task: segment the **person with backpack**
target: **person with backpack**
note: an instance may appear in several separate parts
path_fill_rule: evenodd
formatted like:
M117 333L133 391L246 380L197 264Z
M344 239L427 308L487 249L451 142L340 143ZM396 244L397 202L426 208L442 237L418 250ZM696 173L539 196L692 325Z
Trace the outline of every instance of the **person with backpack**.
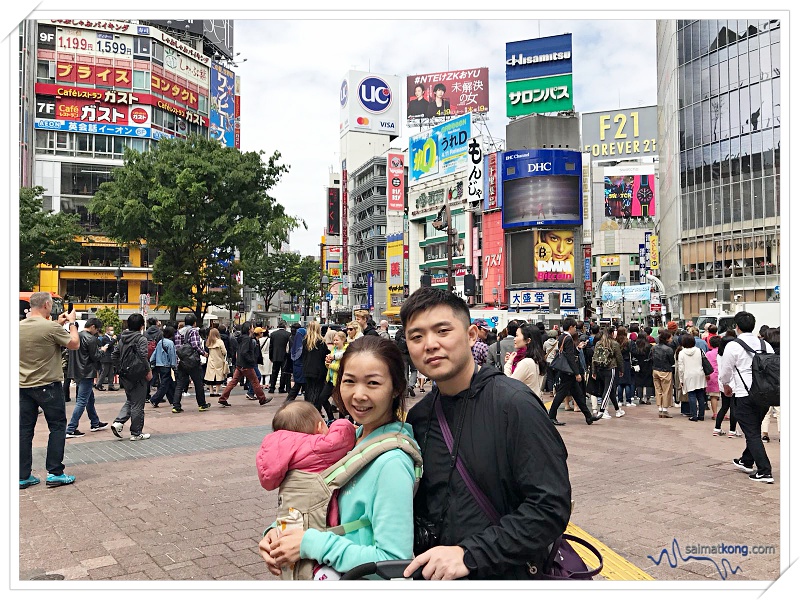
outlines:
M148 342L148 360L152 357L159 340L163 338L163 333L161 321L154 317L149 317L147 320L147 327L144 334ZM160 382L158 378L159 374L155 371L153 371L153 377L150 383L150 388L157 389L159 386ZM150 389L148 389L147 400L151 400L150 393Z
M600 329L599 337L595 337L594 352L592 358L592 377L601 380L603 384L603 395L598 411L602 419L610 419L611 417L607 410L609 399L613 405L615 410L615 416L619 418L625 415L625 411L617 404L616 394L617 380L619 369L624 367L624 363L620 344L612 338L612 329Z
M156 373L159 380L159 385L157 391L150 397L150 402L153 407L157 408L162 401L166 398L171 404L175 388L175 382L172 376L177 367L177 357L173 340L175 333L175 328L168 324L163 331L161 339L157 342L156 347L150 358L151 370Z
M566 424L557 420L557 411L562 402L569 396L573 398L583 414L587 425L591 425L600 418L592 415L586 404L584 392L581 384L585 371L581 366L577 348L573 337L577 331L575 318L568 317L564 319L562 328L563 332L557 339L558 348L556 356L561 355L566 359L566 365L570 367L570 371L560 371L556 372L555 396L549 409L549 416L554 425L561 426ZM550 366L557 364L554 359Z
M551 365L554 358L557 352L557 343L558 333L557 329L552 329L547 331L547 338L543 343L543 347L547 364L547 374L545 382L545 392L552 393L554 392L556 374Z
M775 355L771 345L759 338L753 333L756 323L754 315L745 311L739 311L734 317L737 337L726 345L724 354L719 361L719 380L726 394L735 396L736 416L746 441L746 446L741 456L733 459L733 465L749 474L752 481L767 483L774 483L771 465L761 438L760 425L770 407L770 401L775 402L779 397L779 389L776 390L774 378L762 380L754 376L755 373L766 378L779 363L779 356ZM761 362L765 359L770 362L767 367ZM767 355L774 355L771 360Z
M337 494L337 511L326 511L332 521L327 522L324 516L307 519L315 525L307 529L287 529L282 533L273 525L267 530L259 545L259 551L271 573L280 576L282 567L289 567L302 559L311 560L328 567L324 576L331 579L361 564L389 560L409 560L413 555L413 499L421 461L415 461L410 454L419 455L411 426L404 421L406 388L402 355L393 341L374 336L365 336L350 344L342 359L333 398L340 408L350 413L360 425L356 431L356 445L344 460L369 451L376 441L387 440L386 452L372 454L370 461L362 467L357 476L346 480ZM325 530L327 526L342 525L340 530ZM465 347L465 353L472 363L469 347Z
M79 334L80 344L79 348L69 351L68 376L77 383L76 402L71 418L66 428L66 438L76 438L86 435L77 429L80 419L86 410L90 420L91 431L98 431L108 427L108 423L101 422L95 408L95 400L93 382L97 372L97 368L103 353L107 349L107 345L99 346L98 334L102 327L100 319L94 317L87 320L83 330Z
M184 319L184 326L175 335L175 344L178 363L176 385L172 403L173 404L172 413L183 413L181 402L183 393L188 389L189 379L193 382L198 409L202 412L211 408L211 404L206 402L203 378L203 370L199 356L207 356L199 331L196 325L197 320L194 314L188 314Z
M475 365L470 348L478 337L477 327L470 324L469 309L465 301L454 293L432 287L421 287L404 302L400 312L412 359L421 373L437 383L433 390L409 410L408 420L421 447L424 469L414 501L415 527L415 558L404 572L405 578L421 567L424 579L523 579L542 577L551 550L569 522L571 497L566 448L542 403L526 385L502 374L499 370Z
M112 433L117 437L121 438L121 432L126 421L131 419L130 432L130 441L139 441L149 439L151 434L143 432L145 418L144 413L144 407L148 385L152 377L150 362L147 356L147 340L142 333L145 325L143 315L134 312L127 320L127 328L122 334L112 357L114 363L118 368L120 376L120 382L126 394L126 400L111 426Z
M222 392L218 402L222 406L229 407L228 398L240 380L246 377L253 387L256 397L262 406L271 401L272 397L266 397L255 371L259 349L256 340L252 337L251 322L244 322L241 327L241 334L238 344L236 369L232 378Z
M780 406L772 406L762 422L761 428L762 436L762 441L766 442L770 442L769 431L769 424L772 416L774 415L776 419L778 437L780 438L780 427L781 423L780 414ZM771 345L776 355L780 355L780 327L776 328L768 328L763 335L763 339Z

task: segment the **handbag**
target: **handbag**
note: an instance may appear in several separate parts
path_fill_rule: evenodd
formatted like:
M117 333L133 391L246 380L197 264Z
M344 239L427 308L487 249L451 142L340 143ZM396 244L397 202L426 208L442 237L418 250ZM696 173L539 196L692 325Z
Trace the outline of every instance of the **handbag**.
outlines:
M565 334L558 352L550 365L555 370L566 374L575 375L570 364L563 352L563 346L567 337Z
M562 533L549 548L549 554L543 566L543 572L540 578L553 580L576 579L590 580L602 571L603 565L603 558L600 552L589 542L573 535ZM499 525L501 517L489 499L471 477L459 455L456 455L456 468L474 499L490 522L494 525ZM449 452L453 453L453 437L437 397L434 402L437 419ZM570 541L583 546L590 550L599 561L599 566L594 569L589 568L571 545ZM538 567L528 561L527 566L530 575L535 577L538 573Z
M710 376L714 371L714 369L710 362L705 353L701 349L702 363L702 367L705 375Z

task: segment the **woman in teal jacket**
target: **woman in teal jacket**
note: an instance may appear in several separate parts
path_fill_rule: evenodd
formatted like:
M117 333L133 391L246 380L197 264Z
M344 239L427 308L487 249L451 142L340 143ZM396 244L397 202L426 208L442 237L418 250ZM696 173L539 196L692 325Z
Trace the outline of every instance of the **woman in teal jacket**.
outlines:
M413 555L413 496L415 476L413 461L403 450L395 449L381 455L366 467L342 489L338 499L341 524L366 518L370 525L342 535L316 530L287 530L281 535L277 529L270 529L258 546L270 572L279 576L282 568L303 559L312 559L338 573L343 573L361 564L389 560L410 560ZM356 434L356 448L383 434L397 432L413 437L412 427L404 422L404 399L407 386L403 359L397 346L389 340L373 336L365 336L351 343L341 359L338 380L332 396L338 405L345 408L359 425Z

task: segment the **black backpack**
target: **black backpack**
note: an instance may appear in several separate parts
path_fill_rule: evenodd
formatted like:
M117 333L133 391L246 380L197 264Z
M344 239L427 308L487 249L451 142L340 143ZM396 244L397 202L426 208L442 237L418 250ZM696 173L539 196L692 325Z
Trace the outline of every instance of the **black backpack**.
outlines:
M185 332L181 337L182 344L177 348L176 353L179 360L178 366L183 370L190 371L200 365L200 357L198 353L191 344L187 341L189 329L184 328Z
M137 350L136 340L132 340L131 343L125 344L120 343L121 347L120 357L119 376L131 382L135 382L144 379L149 369L149 363L140 356Z
M734 338L747 352L753 356L752 365L752 378L751 387L747 388L739 370L735 367L738 374L750 397L763 406L780 406L780 355L772 353L767 353L764 339L760 340L760 350L754 350L746 343L738 338Z

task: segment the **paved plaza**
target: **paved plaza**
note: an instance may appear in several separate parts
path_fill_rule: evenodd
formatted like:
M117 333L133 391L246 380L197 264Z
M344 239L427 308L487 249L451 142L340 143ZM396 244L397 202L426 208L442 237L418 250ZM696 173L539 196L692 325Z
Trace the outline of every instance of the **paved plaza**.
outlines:
M263 530L274 518L278 494L261 489L255 469L255 453L285 395L277 394L266 407L245 398L241 387L229 399L233 407L223 408L212 397L213 410L198 413L193 395L183 399L184 414L172 414L167 403L156 409L147 405L144 431L153 434L149 441L129 442L128 423L120 440L108 430L90 433L86 415L80 421L85 437L67 440L65 458L66 472L77 477L74 485L48 490L43 483L20 491L19 580L58 578L69 580L273 580L256 550ZM559 419L568 425L558 428L567 446L575 506L571 522L612 549L633 568L657 580L772 580L779 575L779 535L780 445L773 420L767 451L773 466L775 485L755 483L730 463L744 448L743 438L712 437L713 421L691 423L672 409L673 419L658 419L656 405L631 407L623 418L600 421L587 428L580 413L559 411ZM100 420L112 422L125 397L121 392L96 392ZM44 455L47 425L41 417L35 433L33 473L44 480ZM689 546L739 546L734 554L704 554L706 558L690 558ZM66 404L69 416L75 401Z

